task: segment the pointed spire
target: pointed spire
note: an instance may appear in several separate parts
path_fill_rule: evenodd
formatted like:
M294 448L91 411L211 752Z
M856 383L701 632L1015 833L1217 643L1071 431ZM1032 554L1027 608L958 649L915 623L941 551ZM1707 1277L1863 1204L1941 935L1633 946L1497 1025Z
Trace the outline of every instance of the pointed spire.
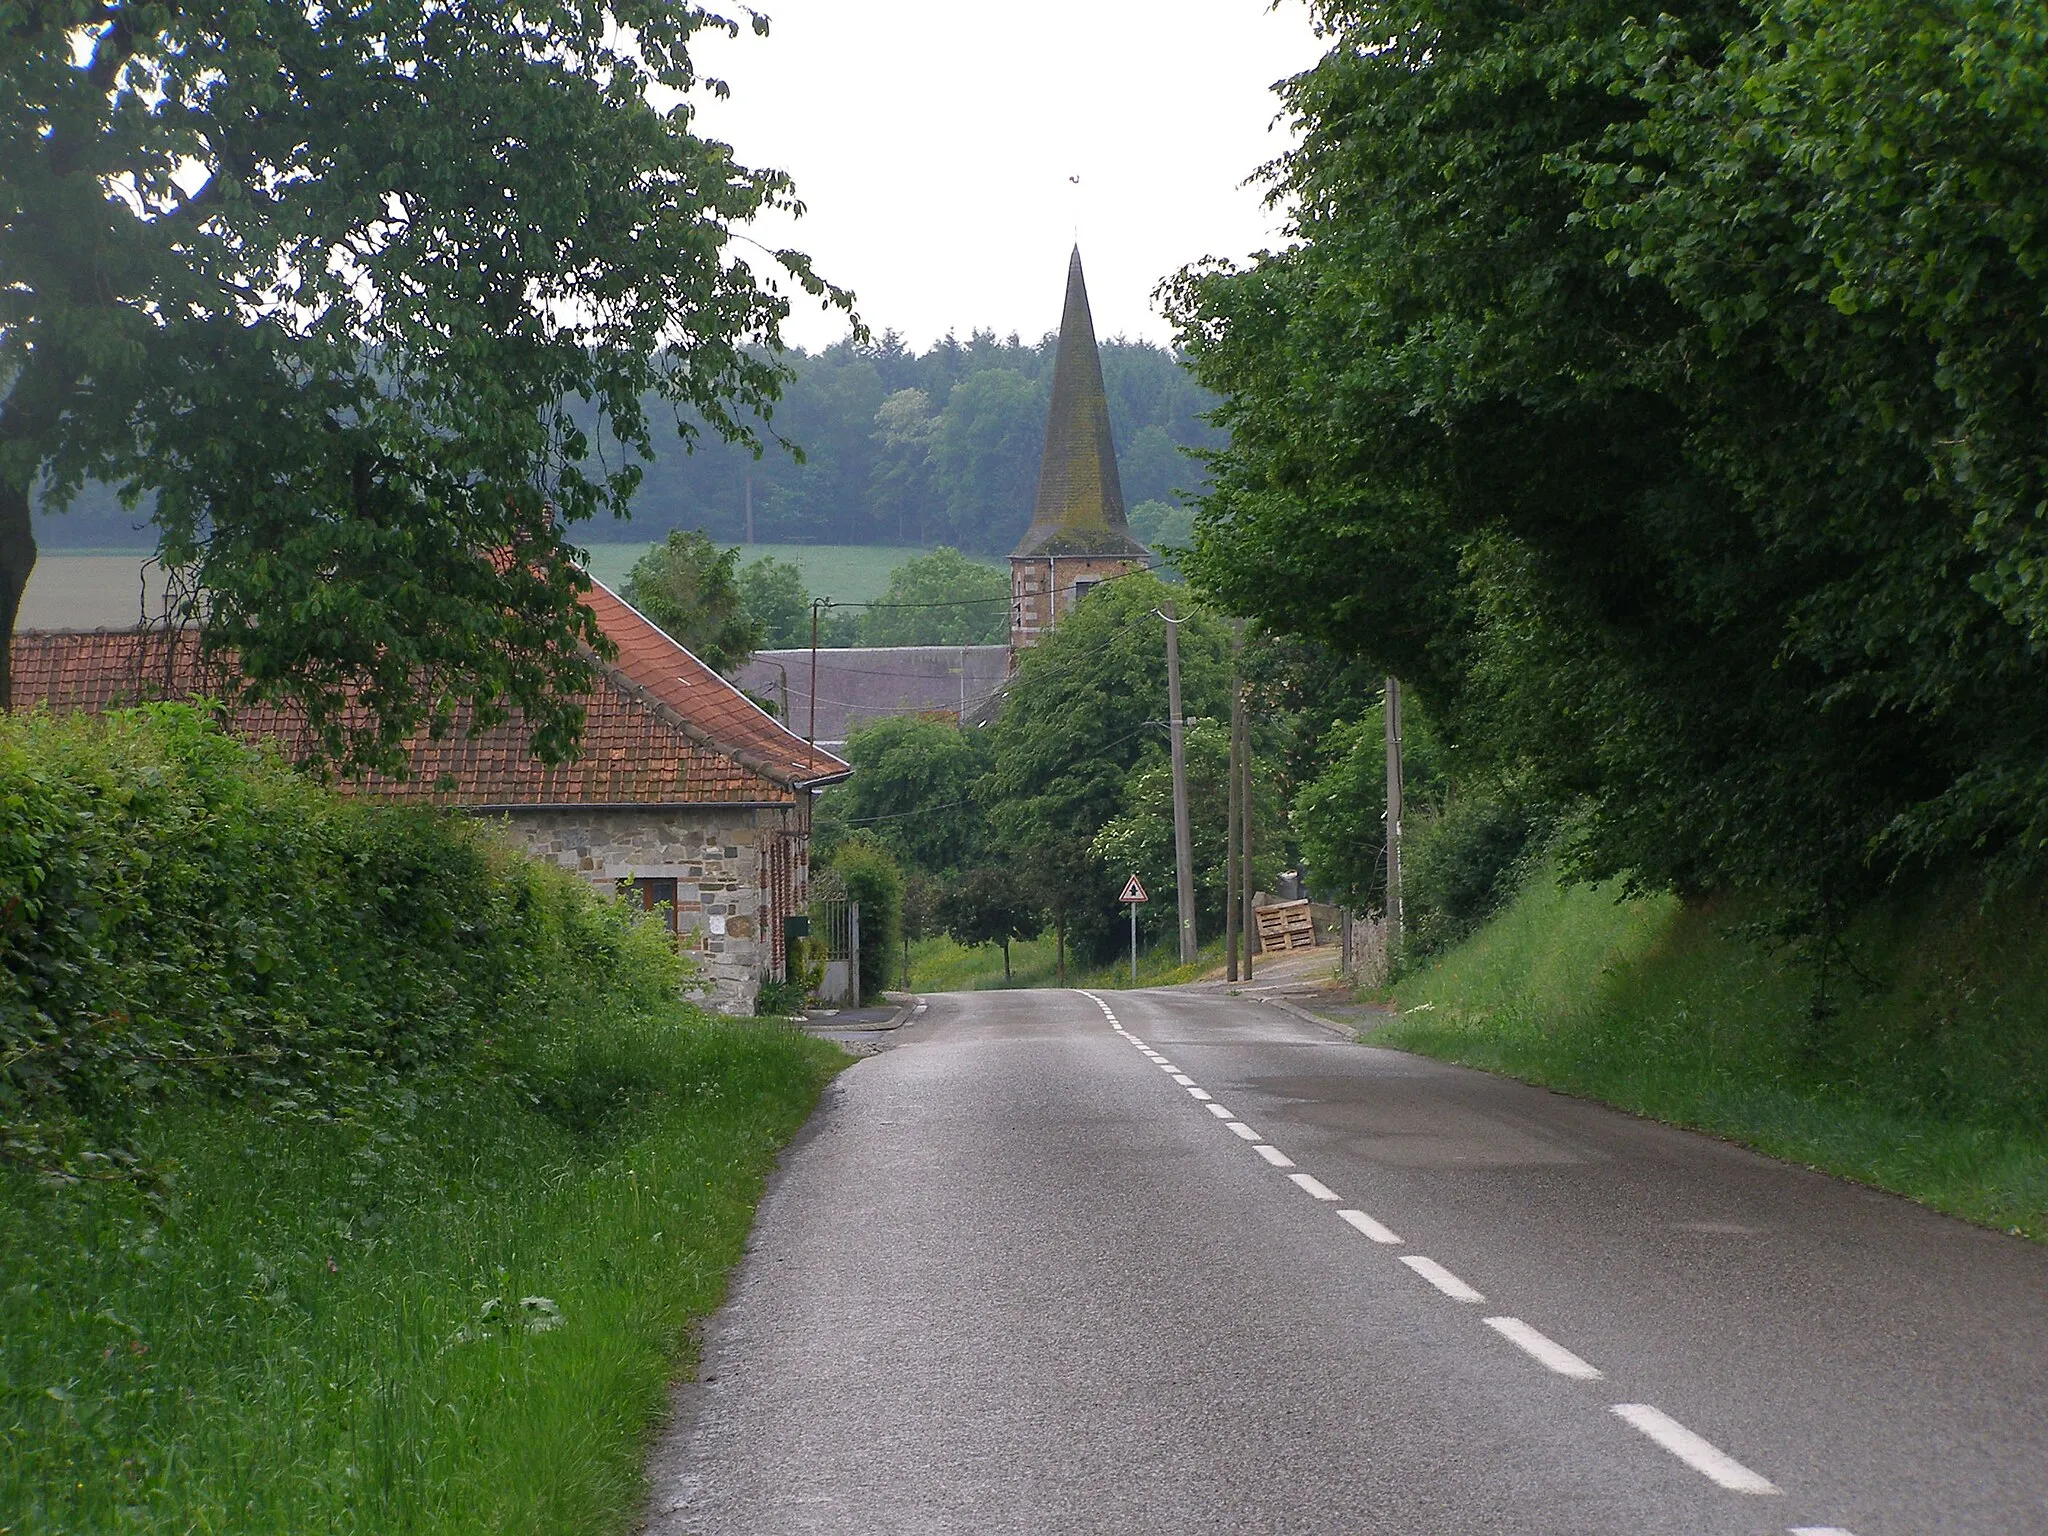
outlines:
M1128 555L1142 559L1147 553L1128 530L1109 422L1107 402L1078 246L1070 259L1063 315L1057 349L1048 419L1032 521L1015 555Z

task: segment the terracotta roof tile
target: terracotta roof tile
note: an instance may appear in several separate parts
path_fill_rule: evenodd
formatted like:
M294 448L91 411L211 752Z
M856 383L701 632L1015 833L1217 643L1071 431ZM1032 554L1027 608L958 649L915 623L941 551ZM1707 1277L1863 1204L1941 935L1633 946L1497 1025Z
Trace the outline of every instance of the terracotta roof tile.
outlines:
M517 712L504 723L470 737L464 713L439 741L421 733L409 744L410 772L402 781L373 775L363 787L395 799L456 805L784 803L795 799L788 771L777 777L704 739L725 726L725 714L693 730L688 716L617 671L607 671L584 699L586 718L583 751L575 762L550 766L532 757L524 724ZM190 633L154 631L23 631L13 638L13 687L16 706L93 711L151 700L225 695L232 687L225 669L202 667ZM272 706L243 706L230 711L227 727L243 739L273 741L290 760L306 757L313 739L302 717ZM631 629L652 628L634 614L625 639L652 656L660 655ZM661 644L701 669L695 658L661 636ZM679 674L686 671L670 657L661 663ZM694 691L710 693L700 679L691 681Z
M711 741L772 778L793 785L829 782L845 777L851 770L843 760L806 742L752 702L743 692L661 631L602 583L594 583L585 600L618 650L613 670L666 706Z

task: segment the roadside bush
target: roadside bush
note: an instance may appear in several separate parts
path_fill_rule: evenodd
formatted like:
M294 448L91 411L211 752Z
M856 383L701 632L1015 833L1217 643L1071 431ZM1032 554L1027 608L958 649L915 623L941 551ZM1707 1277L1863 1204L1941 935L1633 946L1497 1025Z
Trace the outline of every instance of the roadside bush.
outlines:
M1496 788L1486 793L1453 796L1434 814L1411 822L1403 860L1404 948L1411 959L1436 953L1466 938L1512 899L1529 872L1530 860L1539 843L1539 818L1510 790Z
M800 975L787 980L764 976L758 986L754 1009L755 1016L762 1018L789 1018L801 1014L806 1007L809 991Z
M841 879L848 899L861 904L860 987L862 999L879 999L888 983L891 959L901 939L904 884L901 870L888 851L862 834L843 842L833 854L832 869Z
M23 714L0 720L0 1156L48 1167L115 1159L126 1125L156 1100L196 1092L260 1100L275 1112L347 1116L403 1078L463 1055L545 1075L562 1047L545 1036L543 997L568 984L603 989L629 1008L674 1000L682 964L656 934L566 875L511 853L477 825L446 814L340 797L223 735L199 709L166 705L94 718Z

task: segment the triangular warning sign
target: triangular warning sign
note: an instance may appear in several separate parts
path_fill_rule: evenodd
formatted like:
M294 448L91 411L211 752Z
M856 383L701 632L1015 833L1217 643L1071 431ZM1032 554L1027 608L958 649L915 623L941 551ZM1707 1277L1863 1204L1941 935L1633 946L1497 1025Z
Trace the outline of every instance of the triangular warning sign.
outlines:
M1145 903L1148 898L1137 876L1134 872L1128 880L1119 898L1121 903Z

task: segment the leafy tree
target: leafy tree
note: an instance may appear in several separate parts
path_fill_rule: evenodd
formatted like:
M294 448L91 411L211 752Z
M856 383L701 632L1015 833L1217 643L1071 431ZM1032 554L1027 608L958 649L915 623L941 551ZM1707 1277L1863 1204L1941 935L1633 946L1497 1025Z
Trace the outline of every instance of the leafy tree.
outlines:
M855 770L851 778L827 791L820 809L838 826L859 832L909 866L932 874L959 869L982 855L987 835L983 812L976 800L977 785L990 765L987 731L961 729L949 719L904 716L878 719L853 731L842 754Z
M1029 523L1044 432L1049 387L1015 370L998 368L972 373L950 391L930 454L946 498L945 519L953 542L963 549L1007 551L1014 546Z
M1452 745L1551 805L1574 804L1571 867L1697 893L1747 884L1824 904L1852 900L1908 861L1980 849L2036 861L2048 846L2048 661L2029 632L2030 538L2009 509L2035 504L2047 402L2039 187L2048 183L2036 17L1972 5L1678 4L1648 27L1601 0L1519 9L1448 0L1331 4L1318 6L1332 51L1285 89L1305 134L1276 172L1301 241L1244 269L1190 269L1169 296L1198 378L1227 397L1217 419L1232 435L1198 524L1193 575L1234 609L1314 638L1415 684Z
M1012 978L1010 943L1035 937L1044 930L1045 914L1033 899L1029 884L1012 868L983 866L967 871L946 885L938 903L938 916L947 934L963 946L999 943L1003 952L1005 982Z
M1387 777L1383 705L1376 704L1355 722L1341 722L1328 732L1321 747L1326 759L1322 771L1298 790L1292 803L1292 819L1314 891L1358 911L1382 909L1385 895ZM1404 831L1443 804L1450 790L1442 768L1442 752L1422 711L1414 706L1412 695L1404 695L1402 708Z
M925 545L931 516L933 468L930 455L940 422L929 394L924 389L905 387L888 394L874 415L876 448L869 495L874 520L885 528L892 528L897 542Z
M1095 837L1091 848L1114 884L1136 872L1151 899L1141 910L1140 926L1148 935L1177 934L1178 919L1170 757L1155 745L1125 778L1121 810ZM1229 730L1227 720L1198 720L1189 726L1185 743L1198 932L1212 936L1224 926L1227 875ZM1286 850L1285 801L1272 759L1253 752L1254 868L1257 888L1272 890Z
M719 550L703 532L671 532L663 543L650 548L633 566L623 592L627 601L676 641L720 673L729 673L745 663L761 643L763 624L748 612L737 570L738 549Z
M390 767L411 730L469 700L481 725L521 707L545 756L570 751L581 724L573 698L604 641L575 597L583 581L565 530L601 511L624 512L652 446L649 397L681 407L686 434L744 440L787 376L773 356L789 301L725 252L730 226L791 198L786 177L737 165L729 147L693 136L687 106L657 109L649 91L687 93L699 83L687 48L700 28L738 29L714 8L622 0L602 9L544 0L513 13L471 0L398 0L371 8L227 3L189 8L111 3L12 6L0 41L0 554L0 647L34 558L30 493L41 482L58 501L92 478L154 500L162 554L204 588L205 645L237 653L250 694L303 705L332 754ZM774 259L809 291L826 292L801 256ZM593 461L605 438L629 451Z
M739 569L736 580L743 611L748 621L759 628L758 648L776 649L806 646L809 642L810 598L801 569L794 564L763 556Z
M943 547L895 567L883 596L860 617L860 643L872 646L946 645L983 645L1004 643L1010 632L1010 580L1007 571L967 558L951 547Z
M1163 627L1156 610L1172 590L1150 574L1137 573L1100 585L1065 615L1058 627L1023 654L992 732L993 769L983 790L992 825L1005 847L1030 850L1030 869L1062 950L1070 940L1088 957L1113 952L1116 939L1116 888L1094 850L1095 838L1124 808L1126 778L1164 737L1167 714ZM1184 712L1213 720L1227 716L1231 670L1229 634L1220 622L1183 598L1180 646Z
M1157 554L1169 547L1185 547L1192 543L1194 516L1192 509L1156 499L1140 502L1130 508L1126 518L1133 534Z

